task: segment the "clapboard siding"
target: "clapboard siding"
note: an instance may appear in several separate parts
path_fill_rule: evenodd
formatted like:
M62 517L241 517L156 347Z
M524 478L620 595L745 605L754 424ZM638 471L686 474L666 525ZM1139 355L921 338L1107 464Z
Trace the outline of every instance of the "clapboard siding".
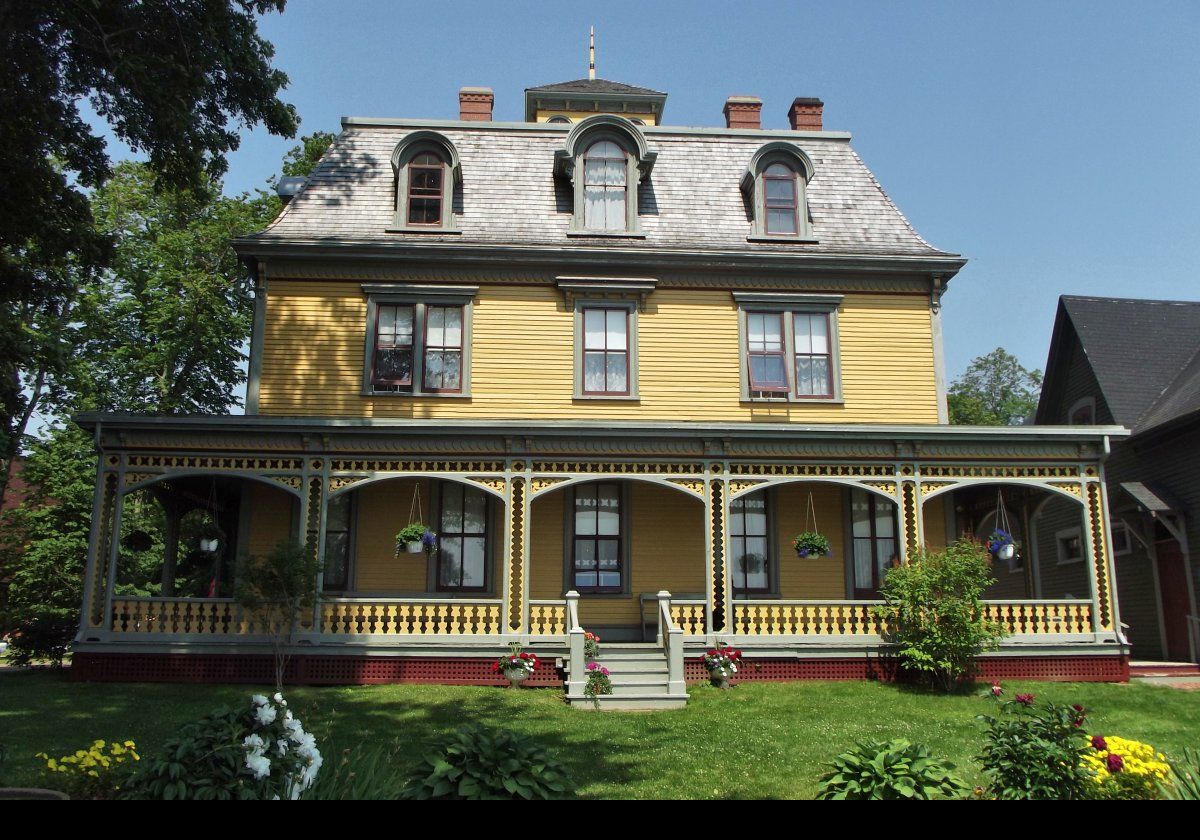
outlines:
M779 595L786 599L843 599L846 594L846 576L845 515L843 501L845 489L838 485L797 483L776 488L773 508L777 541L776 559L779 564ZM799 558L793 547L794 537L807 529L819 531L830 540L832 556ZM815 524L809 515L806 522L810 491L815 512Z
M931 327L927 298L915 295L852 294L845 297L840 316L840 343L844 405L740 403L737 309L728 291L662 290L653 294L639 320L639 402L573 401L573 315L556 289L545 286L483 286L476 299L473 318L471 398L363 397L361 391L367 305L356 283L272 280L268 297L261 366L260 413L280 415L484 419L610 419L740 421L767 419L786 421L936 423L937 407Z
M248 494L249 528L245 543L245 550L249 556L265 556L281 543L289 543L295 540L294 525L298 507L298 500L288 492L254 481L243 482L243 492Z

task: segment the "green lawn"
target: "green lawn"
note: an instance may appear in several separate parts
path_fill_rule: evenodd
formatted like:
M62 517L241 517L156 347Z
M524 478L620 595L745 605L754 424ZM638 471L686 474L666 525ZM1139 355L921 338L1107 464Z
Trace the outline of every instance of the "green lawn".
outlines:
M590 713L564 707L560 691L412 685L291 689L286 693L304 721L318 736L326 756L363 741L400 743L402 756L416 756L424 742L464 722L476 721L536 735L572 768L583 796L594 798L811 798L824 761L856 740L901 737L926 743L934 752L955 762L969 782L981 778L971 758L979 749L981 728L973 718L993 705L972 693L948 697L868 682L807 683L743 685L726 692L696 686L687 709L656 713ZM8 785L36 783L36 752L63 754L97 739L135 739L143 751L152 750L181 725L224 703L243 702L252 688L234 686L76 684L49 670L0 673L0 741L9 753L2 772ZM1144 685L1013 683L1005 686L1010 696L1019 690L1093 709L1089 731L1144 740L1171 754L1200 743L1200 694Z

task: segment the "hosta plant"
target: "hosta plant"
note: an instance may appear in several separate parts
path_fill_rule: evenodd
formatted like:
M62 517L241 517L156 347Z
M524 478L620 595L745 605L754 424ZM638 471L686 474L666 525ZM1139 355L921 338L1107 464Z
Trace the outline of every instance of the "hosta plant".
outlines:
M836 757L831 764L831 771L821 778L818 799L839 800L924 800L962 797L970 790L963 781L954 774L954 765L933 756L925 746L902 739L879 743L860 743L855 748Z
M546 800L567 798L574 793L573 783L565 768L540 746L510 731L491 731L476 725L459 728L448 740L432 745L410 778L401 795L401 799L500 800Z

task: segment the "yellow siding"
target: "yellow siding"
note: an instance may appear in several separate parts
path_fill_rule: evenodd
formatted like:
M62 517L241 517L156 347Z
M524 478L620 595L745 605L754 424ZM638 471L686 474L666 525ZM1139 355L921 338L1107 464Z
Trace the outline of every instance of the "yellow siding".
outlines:
M926 547L932 550L943 550L948 544L946 528L945 505L947 494L943 494L926 502L923 509L924 529L924 540Z
M937 423L937 404L928 300L917 295L847 294L839 318L844 405L741 403L736 309L729 291L661 290L650 296L648 310L639 315L640 402L573 401L573 315L556 289L545 286L484 286L475 300L470 398L361 396L366 304L357 283L272 280L268 297L262 362L260 413L282 415L468 419L550 419Z
M840 485L814 484L786 484L776 490L775 508L780 597L787 599L842 599L846 597L843 495L845 491ZM792 544L793 539L805 530L806 514L810 490L816 515L817 530L830 540L832 557L798 558ZM810 515L808 527L813 528Z
M408 523L415 488L419 484L422 511L427 525L432 514L432 484L429 480L397 479L366 485L355 492L356 541L353 567L355 591L365 593L421 593L427 589L427 559L424 553L416 555L407 554L395 555L395 534Z
M571 110L538 109L534 122L546 122L557 116L563 116L569 118L572 122L576 122L599 113L613 113L631 120L640 119L647 125L653 126L657 124L655 115L651 113L625 112L583 111Z
M281 542L287 543L295 540L295 513L297 501L289 492L252 481L244 483L244 492L248 493L249 523L245 545L248 556L261 557L267 555Z

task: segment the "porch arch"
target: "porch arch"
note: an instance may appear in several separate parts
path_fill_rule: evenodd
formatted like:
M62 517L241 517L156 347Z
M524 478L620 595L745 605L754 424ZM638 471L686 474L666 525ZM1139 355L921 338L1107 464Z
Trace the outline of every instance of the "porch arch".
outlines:
M900 482L887 479L876 479L875 483L892 483L897 489L893 494L870 483L851 478L820 476L788 476L782 477L765 478L757 481L751 486L743 487L729 493L730 501L766 488L801 483L833 484L862 490L882 497L898 505L900 504L899 490Z
M408 472L378 473L355 480L336 489L331 489L326 498L330 499L370 485L392 480L414 479L419 480L445 481L463 484L480 490L502 501L507 500L505 492L474 478L461 475L406 471ZM353 476L333 476L330 478L357 478Z
M157 484L174 479L191 478L222 478L229 477L247 480L285 491L298 499L302 499L304 495L302 487L294 487L272 477L251 472L237 471L224 471L198 470L196 471L177 471L154 475L140 480L120 489L119 494L122 497L136 491L149 488Z

